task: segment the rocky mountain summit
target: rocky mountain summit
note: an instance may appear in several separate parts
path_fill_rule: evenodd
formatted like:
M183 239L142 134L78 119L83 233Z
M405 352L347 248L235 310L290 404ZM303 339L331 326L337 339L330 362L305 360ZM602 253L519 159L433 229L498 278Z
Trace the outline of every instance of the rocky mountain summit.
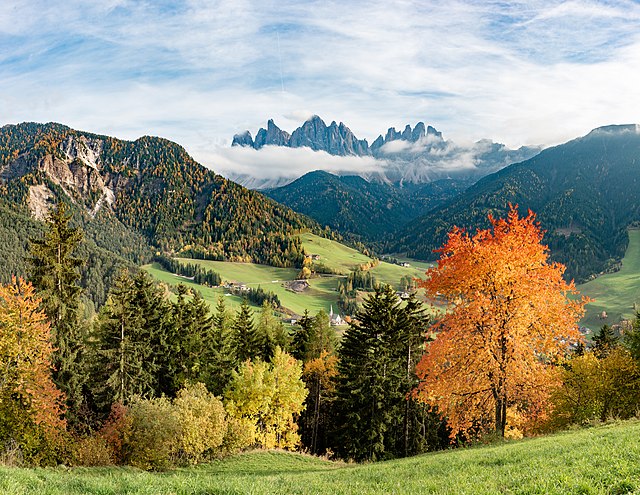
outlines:
M295 148L303 147L337 156L371 157L379 162L379 171L375 173L365 173L347 168L338 175L359 175L365 179L380 182L421 184L445 178L479 178L516 162L525 160L540 152L540 147L523 147L513 150L487 139L478 141L470 145L460 145L444 139L442 133L432 126L419 121L413 128L407 124L402 131L392 127L369 144L366 139L360 139L343 123L331 122L328 126L319 116L314 115L290 134L278 127L271 118L266 127L259 130L254 139L248 130L233 137L232 147L240 146L259 150L268 146ZM254 178L244 175L229 175L230 178L248 187L259 189L265 187L281 186L291 182L298 177L285 175L291 171L283 170L283 177Z

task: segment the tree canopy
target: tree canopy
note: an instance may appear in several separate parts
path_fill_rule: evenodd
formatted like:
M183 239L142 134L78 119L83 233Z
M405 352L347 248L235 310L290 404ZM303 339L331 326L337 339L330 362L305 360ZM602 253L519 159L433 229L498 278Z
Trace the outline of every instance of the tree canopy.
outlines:
M581 340L577 325L587 299L568 298L572 294L577 294L574 284L563 280L564 265L548 262L548 248L541 244L543 234L532 212L521 218L513 205L505 219L495 219L490 215L491 228L470 235L462 229L454 228L442 248L437 266L427 271L423 286L431 297L444 299L450 308L434 327L438 334L436 339L428 345L426 354L418 366L418 374L422 380L418 393L423 400L434 406L446 417L452 435L478 433L493 430L504 437L508 412L522 418L529 425L544 414L544 404L555 375L551 364L566 353L570 345Z

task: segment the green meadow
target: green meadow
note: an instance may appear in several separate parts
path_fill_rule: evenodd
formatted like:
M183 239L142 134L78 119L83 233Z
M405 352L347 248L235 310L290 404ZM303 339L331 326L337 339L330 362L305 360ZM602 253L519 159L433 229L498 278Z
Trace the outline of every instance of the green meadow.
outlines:
M640 230L629 230L629 245L622 262L622 269L617 272L603 275L593 280L579 286L577 290L595 300L586 306L586 313L581 323L594 331L604 324L616 324L622 319L631 319L635 316L634 304L640 304ZM607 314L606 320L598 317L604 310Z
M475 494L614 494L637 493L640 489L640 422L633 421L576 430L554 435L518 441L511 441L487 446L438 452L405 459L359 465L332 462L300 454L281 452L251 452L196 467L158 473L149 473L130 468L40 468L36 469L0 468L0 493L8 495L78 495L83 494L126 495L285 494Z
M307 233L300 236L307 253L320 256L319 262L335 271L337 275L323 275L309 280L310 288L297 294L285 288L285 282L295 280L300 270L292 268L279 268L258 264L188 259L178 259L184 263L194 263L220 274L225 282L241 283L253 288L261 287L278 295L283 307L297 314L303 314L306 308L312 315L323 309L327 314L332 308L337 311L338 292L336 292L338 280L358 265L370 262L371 258L341 243ZM379 281L398 288L402 277L407 275L418 278L423 277L427 264L406 260L412 265L408 267L382 262L370 270ZM155 278L170 285L181 283L200 291L208 302L215 306L219 297L227 292L222 288L210 288L199 285L186 278L165 271L157 263L143 267ZM241 297L226 295L227 306L233 309L241 304Z

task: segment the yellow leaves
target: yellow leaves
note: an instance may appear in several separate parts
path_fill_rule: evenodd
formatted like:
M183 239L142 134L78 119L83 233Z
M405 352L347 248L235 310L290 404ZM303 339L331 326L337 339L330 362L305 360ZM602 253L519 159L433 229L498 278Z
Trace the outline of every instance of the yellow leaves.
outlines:
M173 402L181 429L180 448L185 453L188 460L195 463L201 460L204 453L216 449L222 444L224 436L227 430L226 413L221 401L208 391L203 383L197 383L180 390Z
M322 389L328 391L333 391L335 388L335 384L334 379L338 376L337 363L337 357L325 350L321 353L319 357L306 362L304 365L303 375L308 382L313 379L317 379Z
M506 412L509 407L517 407L519 414L531 421L540 416L552 381L548 363L564 355L569 345L581 339L576 323L582 315L586 299L572 300L566 296L576 293L575 286L562 280L563 266L554 263L548 264L548 249L540 243L543 235L531 211L525 218L519 218L516 207L511 207L506 219L489 218L493 228L479 231L472 236L457 228L453 229L444 247L440 249L441 256L437 266L427 271L423 286L431 297L440 296L450 303L450 309L434 327L439 333L416 369L422 381L419 390L424 400L437 407L447 419L453 436L481 424L492 424L496 430L503 431L507 423Z
M265 363L258 359L254 362L246 361L233 376L230 384L225 392L225 405L230 416L239 419L249 419L255 427L255 442L263 448L281 448L294 449L300 442L294 417L302 412L304 401L308 392L301 379L302 371L302 364L277 346L271 363Z

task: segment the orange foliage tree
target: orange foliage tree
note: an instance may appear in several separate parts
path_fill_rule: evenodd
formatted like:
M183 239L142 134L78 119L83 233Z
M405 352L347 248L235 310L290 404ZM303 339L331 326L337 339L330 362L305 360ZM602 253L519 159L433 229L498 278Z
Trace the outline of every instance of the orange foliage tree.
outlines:
M12 283L0 286L0 398L1 434L6 437L12 437L31 423L42 429L46 436L53 437L65 430L65 423L62 419L64 396L56 387L51 377L51 362L53 350L50 337L50 328L45 314L40 308L40 299L36 297L33 286L20 279L13 278Z
M433 328L437 333L436 339L427 345L427 350L416 370L421 381L417 393L423 400L436 407L447 420L453 437L459 434L478 434L492 430L504 437L508 418L519 417L521 429L532 425L544 415L546 402L551 388L556 381L553 363L567 352L569 346L582 338L577 327L577 322L583 314L587 299L568 298L569 294L577 294L574 284L563 281L564 265L548 262L548 248L541 243L543 235L531 210L526 217L520 218L516 207L511 206L506 219L495 219L489 214L491 228L478 231L473 237L458 227L452 230L445 245L437 251L441 253L437 266L426 271L426 280L421 283L431 297L444 299L450 308Z

